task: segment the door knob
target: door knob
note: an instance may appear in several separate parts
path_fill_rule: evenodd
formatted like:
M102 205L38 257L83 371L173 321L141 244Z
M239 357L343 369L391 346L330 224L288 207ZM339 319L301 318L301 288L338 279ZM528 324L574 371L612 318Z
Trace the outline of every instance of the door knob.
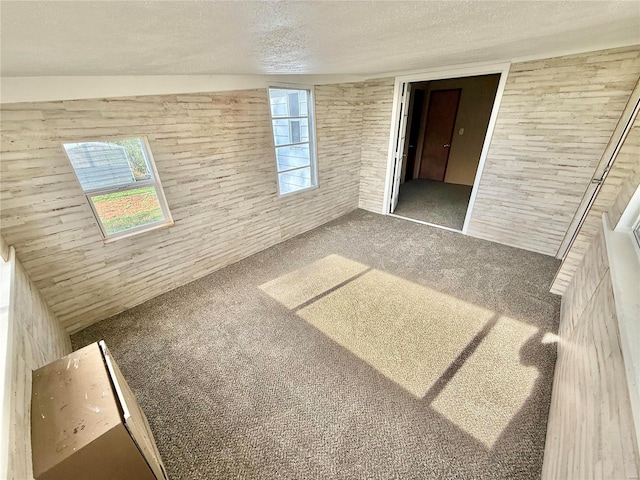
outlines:
M452 145L448 144L444 144L443 146L444 148L448 148Z

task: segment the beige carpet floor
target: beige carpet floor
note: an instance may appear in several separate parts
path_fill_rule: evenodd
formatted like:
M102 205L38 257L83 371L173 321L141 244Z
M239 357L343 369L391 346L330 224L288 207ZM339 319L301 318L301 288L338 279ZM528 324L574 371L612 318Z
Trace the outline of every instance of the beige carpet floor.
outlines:
M471 193L472 187L423 179L416 179L403 183L400 187L398 204L394 213L401 216L455 229L462 230Z
M556 259L389 217L357 211L79 332L72 338L75 349L104 338L147 414L171 479L528 479L540 477L556 349L559 298L547 292L558 264Z

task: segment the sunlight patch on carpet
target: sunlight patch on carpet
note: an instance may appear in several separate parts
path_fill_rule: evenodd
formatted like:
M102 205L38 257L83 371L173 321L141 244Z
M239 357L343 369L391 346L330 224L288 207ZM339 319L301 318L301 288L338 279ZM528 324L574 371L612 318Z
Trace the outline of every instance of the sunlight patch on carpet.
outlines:
M274 279L259 286L260 289L289 309L293 309L318 296L361 273L370 267L338 255L333 254L323 258L304 267Z
M432 407L455 424L491 449L501 434L526 401L532 391L539 376L538 368L522 365L521 354L526 343L538 332L537 328L510 318L502 316L481 343L439 395L432 403Z
M421 398L473 339L494 316L494 312L379 270L371 269L303 307L297 312L299 316L320 330L326 335L415 396ZM259 287L290 308L318 295L323 287L327 290L342 282L338 281L363 272L367 267L336 255L331 256Z

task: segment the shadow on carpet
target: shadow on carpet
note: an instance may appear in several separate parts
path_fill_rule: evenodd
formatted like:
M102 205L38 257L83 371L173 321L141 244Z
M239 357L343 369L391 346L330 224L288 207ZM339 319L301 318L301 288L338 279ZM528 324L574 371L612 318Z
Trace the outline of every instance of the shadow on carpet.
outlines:
M305 234L271 248L77 333L72 337L74 349L104 338L147 415L171 479L307 479L471 479L527 479L540 477L556 350L559 298L547 292L559 263L553 258L359 210Z

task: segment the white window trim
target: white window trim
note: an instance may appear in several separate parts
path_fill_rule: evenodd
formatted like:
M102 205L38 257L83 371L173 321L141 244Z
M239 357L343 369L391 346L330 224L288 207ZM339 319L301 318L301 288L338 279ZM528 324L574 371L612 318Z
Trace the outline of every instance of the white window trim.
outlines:
M634 231L640 223L640 184L636 189L633 195L614 230L617 232L623 232L630 236L636 252L640 259L640 245L639 240L634 236Z
M271 138L274 154L276 185L277 185L278 197L282 198L313 190L319 188L318 161L316 142L315 92L313 85L308 85L281 83L270 83L266 90L269 115L269 119L271 126ZM311 174L312 186L286 193L281 193L280 188L279 173L285 172L278 172L275 139L275 132L273 126L273 122L274 118L271 111L271 104L269 92L271 88L280 89L307 90L309 96L307 104L308 109L309 131L309 147L311 159ZM291 117L277 117L274 119L293 118ZM286 146L288 145L278 145L278 147ZM298 119L304 117L294 117ZM295 167L293 170L299 169Z
M613 288L618 328L626 375L633 418L637 441L640 442L640 350L638 346L640 342L640 247L631 229L640 221L640 187L639 185L615 228L611 227L607 213L603 214L603 226L605 234L606 248Z
M61 141L61 146L70 164L77 182L85 197L95 219L101 236L105 244L147 232L171 227L175 224L169 209L150 146L146 135L137 135L133 134L124 136L108 136L96 138L86 138ZM94 189L85 191L69 158L64 145L70 143L97 142L107 142L125 139L141 139L153 178L153 180L143 180L136 183L118 187ZM101 219L95 209L92 197L112 193L145 187L146 186L154 186L159 204L164 216L163 220L143 225L122 231L111 235L107 234Z

